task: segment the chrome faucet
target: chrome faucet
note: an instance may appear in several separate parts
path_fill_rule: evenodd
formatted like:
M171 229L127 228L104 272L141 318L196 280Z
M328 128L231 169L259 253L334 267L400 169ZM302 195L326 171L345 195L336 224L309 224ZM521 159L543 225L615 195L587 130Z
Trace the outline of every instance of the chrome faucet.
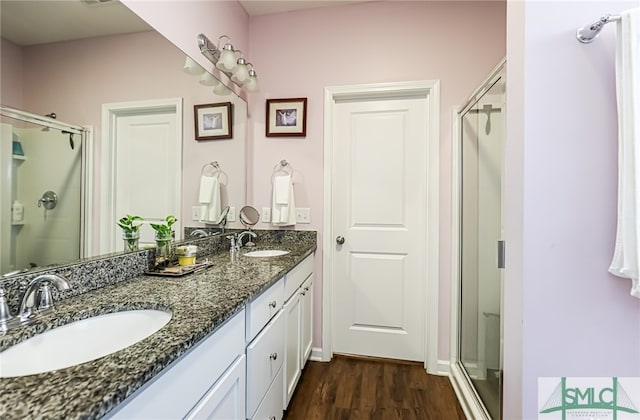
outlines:
M52 285L58 290L66 290L70 288L70 284L64 277L53 274L46 274L35 277L30 283L25 291L16 317L12 316L6 304L4 296L4 291L0 290L0 331L6 331L11 328L21 325L26 325L32 322L36 315L48 312L54 308L50 285Z
M195 236L201 238L207 237L211 235L211 233L206 231L202 229L196 229L191 232L190 236Z
M257 238L257 234L249 230L246 231L242 232L238 235L238 236L235 242L236 248L236 250L240 250L242 248L243 244L242 245L242 240L245 235L249 235L253 238ZM247 242L246 246L250 247L256 245L252 242L251 241Z

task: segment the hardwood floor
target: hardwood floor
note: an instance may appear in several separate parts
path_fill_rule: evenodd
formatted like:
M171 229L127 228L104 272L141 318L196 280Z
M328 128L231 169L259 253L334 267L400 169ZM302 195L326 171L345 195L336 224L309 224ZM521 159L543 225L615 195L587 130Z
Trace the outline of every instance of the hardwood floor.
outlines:
M436 419L452 420L465 418L448 378L434 375L428 375L421 364L354 358L336 355L330 363L308 362L285 416L285 420L347 420Z

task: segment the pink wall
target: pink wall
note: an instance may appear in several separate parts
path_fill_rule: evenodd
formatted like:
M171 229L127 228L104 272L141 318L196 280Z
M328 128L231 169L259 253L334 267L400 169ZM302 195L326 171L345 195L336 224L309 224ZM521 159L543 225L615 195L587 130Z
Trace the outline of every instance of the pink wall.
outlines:
M172 1L140 0L122 0L124 4L188 55L198 62L220 80L226 80L226 84L233 87L227 76L216 69L201 53L197 45L197 35L203 33L213 42L217 44L219 36L226 35L231 38L234 48L246 53L248 48L249 30L249 19L243 7L236 1L216 1L188 0ZM236 92L244 96L238 88Z
M270 179L274 165L285 157L295 169L296 206L311 208L311 225L297 225L296 229L312 229L320 232L318 245L322 244L323 216L323 89L327 86L398 81L439 79L441 83L440 156L440 251L439 342L438 359L449 360L450 307L451 151L451 106L463 103L505 54L505 30L506 6L504 2L429 2L375 2L253 17L250 21L250 55L256 67L261 85L260 91L249 96L250 140L248 202L258 208L270 205L271 184ZM266 98L308 97L307 137L292 139L266 138L264 132ZM316 256L316 289L314 345L321 346L322 250L319 246ZM474 31L481 21L482 35Z
M23 105L22 80L23 64L23 58L22 51L20 47L7 40L0 38L0 84L1 104L19 109L21 109Z
M640 377L640 301L630 296L630 281L612 276L607 271L613 252L616 224L617 128L614 74L615 24L608 25L594 44L584 45L575 40L576 29L607 13L617 13L640 4L636 1L546 2L510 3L509 10L507 65L508 73L507 100L509 111L506 160L507 270L505 277L505 320L509 321L505 331L505 418L538 418L537 378L568 376L593 377Z

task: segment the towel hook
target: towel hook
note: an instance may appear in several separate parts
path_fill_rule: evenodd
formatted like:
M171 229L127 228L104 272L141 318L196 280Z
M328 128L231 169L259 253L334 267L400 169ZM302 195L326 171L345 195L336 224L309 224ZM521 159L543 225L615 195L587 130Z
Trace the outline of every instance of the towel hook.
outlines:
M221 171L218 161L214 161L212 162L207 163L202 167L201 174L201 175L205 175L205 171L210 167L215 171L210 175L207 176L215 176L219 178Z

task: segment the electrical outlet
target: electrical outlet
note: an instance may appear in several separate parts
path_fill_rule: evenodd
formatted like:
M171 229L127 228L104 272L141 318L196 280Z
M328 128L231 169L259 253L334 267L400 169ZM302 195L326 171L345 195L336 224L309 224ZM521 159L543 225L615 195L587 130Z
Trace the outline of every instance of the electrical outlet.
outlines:
M264 223L270 223L271 221L271 208L267 207L263 207L262 209L261 218L261 222Z
M235 207L230 207L227 216L227 221L230 222L235 222L236 218L236 212Z
M305 224L309 224L310 222L310 208L296 208L296 223Z
M199 206L192 206L192 220L195 221L200 221L201 217L200 211L201 207Z

